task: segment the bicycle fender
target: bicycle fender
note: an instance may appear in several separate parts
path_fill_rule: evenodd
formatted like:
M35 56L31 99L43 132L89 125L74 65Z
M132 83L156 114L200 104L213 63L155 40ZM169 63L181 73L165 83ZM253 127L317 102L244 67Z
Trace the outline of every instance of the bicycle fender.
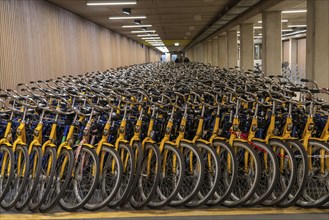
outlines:
M96 148L92 145L90 144L85 144L81 145L84 147L88 147L88 148L92 149Z
M252 138L252 141L256 141L264 143L266 143L266 140L258 138Z

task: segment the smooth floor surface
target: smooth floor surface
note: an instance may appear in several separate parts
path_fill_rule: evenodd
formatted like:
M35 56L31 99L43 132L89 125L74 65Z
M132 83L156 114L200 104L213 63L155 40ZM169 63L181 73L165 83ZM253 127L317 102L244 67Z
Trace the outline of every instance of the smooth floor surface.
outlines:
M107 210L107 209L95 212L91 212L81 211L74 213L65 212L59 209L47 214L33 213L27 211L23 212L13 212L15 211L7 212L0 209L0 220L12 220L21 219L25 220L32 219L107 219L118 219L123 220L136 219L147 220L152 219L163 220L167 219L172 220L178 219L189 220L196 220L203 219L207 220L224 219L240 220L244 219L261 220L267 219L280 220L286 219L293 220L329 220L329 210L319 209L304 209L293 207L285 209L271 208L238 208L230 209L222 207L221 208L199 209L195 210L187 209L142 210Z

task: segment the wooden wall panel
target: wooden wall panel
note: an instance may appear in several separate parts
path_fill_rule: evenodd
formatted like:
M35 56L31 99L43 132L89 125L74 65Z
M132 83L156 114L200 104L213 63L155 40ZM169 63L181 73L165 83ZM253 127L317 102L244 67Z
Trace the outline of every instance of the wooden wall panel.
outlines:
M159 61L160 53L148 47L143 47L136 42L80 17L68 11L44 1L34 0L21 1L3 0L0 3L0 88L15 88L17 83L41 79L42 80L70 74L73 75L127 65L141 63ZM149 56L144 55L147 53L152 54Z

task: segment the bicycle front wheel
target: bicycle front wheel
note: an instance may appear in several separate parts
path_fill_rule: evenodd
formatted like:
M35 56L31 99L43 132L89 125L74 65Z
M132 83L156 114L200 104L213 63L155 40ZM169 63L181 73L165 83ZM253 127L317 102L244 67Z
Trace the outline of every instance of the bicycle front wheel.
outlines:
M240 141L234 141L233 146L234 151L236 156L237 164L237 178L231 194L229 198L222 204L229 207L234 207L242 205L248 201L254 194L256 190L260 180L260 162L257 154L248 143Z
M15 162L13 167L14 173L14 177L9 186L8 191L4 197L1 202L1 207L6 210L8 210L14 207L18 201L19 201L20 197L24 191L24 188L28 180L29 173L30 169L29 170L30 161L28 155L27 147L24 145L18 145L14 153Z
M147 207L154 208L161 208L165 206L171 202L178 193L180 191L184 177L185 163L183 163L182 156L181 152L174 146L169 144L165 144L164 149L162 153L162 164L160 170L161 173L159 183L154 197Z
M95 211L100 209L108 205L116 194L119 189L122 177L123 170L123 166L120 158L117 152L112 148L103 146L100 155L100 177L95 190L92 196L84 207L87 211Z
M219 181L219 177L220 165L218 155L217 155L215 150L210 146L202 142L197 142L196 145L198 149L199 149L201 153L201 157L205 165L204 174L204 179L202 183L199 191L192 201L185 205L188 207L199 207L205 204L213 195L217 188Z
M147 205L152 199L155 195L155 192L159 182L161 171L160 166L161 168L161 155L157 145L150 143L146 143L144 151L143 162L142 161L141 173L140 177L138 181L137 188L134 193L130 201L131 206L136 209L141 209Z
M297 205L304 207L320 207L329 201L329 147L328 143L318 141L314 140L310 140L307 153L309 158L308 165L309 172L308 175L308 179L301 199L297 201Z
M183 162L185 163L185 171L184 180L181 188L175 199L171 201L170 206L175 207L185 205L191 201L196 195L198 193L204 179L204 174L205 176L204 169L205 165L203 160L201 159L201 155L199 151L196 146L186 142L181 141L179 147L181 150L183 158Z
M30 162L30 166L25 169L27 169L31 170L29 171L30 175L28 177L27 181L23 188L24 189L19 201L16 203L15 208L18 210L22 210L28 205L36 190L40 177L42 160L42 155L41 148L38 146L33 146L31 151L29 155Z
M14 169L12 169L14 166L14 154L11 148L4 145L0 147L0 202L4 198L6 194L9 190L10 185L14 177Z
M88 147L83 145L81 148L80 152L78 152L78 148L76 148L74 154L76 155L74 163L73 174L70 179L70 181L65 191L65 193L62 197L59 203L62 209L68 211L76 211L82 207L86 204L93 194L99 179L99 159L94 149Z

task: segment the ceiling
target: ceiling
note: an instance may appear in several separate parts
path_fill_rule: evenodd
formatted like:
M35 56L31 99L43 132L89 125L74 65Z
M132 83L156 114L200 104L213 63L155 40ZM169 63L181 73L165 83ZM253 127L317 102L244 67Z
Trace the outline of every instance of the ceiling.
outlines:
M256 3L259 1L253 0L161 0L137 0L137 5L121 6L87 6L87 0L46 0L98 24L106 28L110 29L136 41L148 45L150 45L135 34L131 33L131 30L140 30L140 28L122 28L122 25L134 25L134 20L110 20L109 16L128 16L122 13L122 8L131 8L132 12L130 16L146 15L146 19L141 19L142 24L150 24L153 26L146 29L151 30L156 30L156 32L169 50L170 51L181 51L189 44L199 38L210 30L215 31L216 23L232 10L242 2ZM306 0L284 0L267 10L283 10L306 9ZM282 14L282 19L288 19L288 23L283 23L282 29L286 29L288 25L297 24L306 24L306 13L299 13L295 14ZM244 21L244 23L254 23L254 26L262 26L258 23L262 18L261 13ZM261 29L255 29L255 37L261 33ZM238 30L238 26L231 28ZM173 46L178 42L180 46ZM101 2L106 0L97 0Z
M156 32L166 45L170 51L177 51L181 50L193 39L218 18L220 12L224 11L233 4L237 2L237 0L138 0L136 5L122 6L88 6L86 0L46 0L74 13L86 18L104 27L108 28L137 41L143 43L140 38L129 32L134 29L126 29L122 28L122 25L133 25L133 20L109 20L109 16L125 16L122 12L122 8L131 8L132 12L131 16L144 15L148 18L142 20L142 24L150 24L153 26L147 29L152 30L156 30ZM173 44L177 42L181 44L177 48Z

